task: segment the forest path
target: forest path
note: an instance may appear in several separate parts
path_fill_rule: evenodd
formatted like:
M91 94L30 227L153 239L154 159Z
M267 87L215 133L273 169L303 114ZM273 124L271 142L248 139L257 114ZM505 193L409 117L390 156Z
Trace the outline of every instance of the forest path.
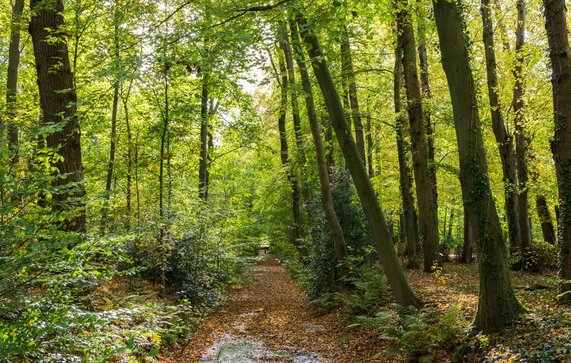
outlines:
M376 345L374 335L367 333L358 336L354 334L349 335L338 315L334 313L318 317L312 315L310 304L300 290L292 281L287 272L275 257L266 254L263 260L247 269L246 276L253 279L254 283L243 285L234 285L230 287L220 307L209 317L198 326L183 352L169 358L169 362L207 362L240 363L280 362L295 363L364 362L374 362L372 346Z

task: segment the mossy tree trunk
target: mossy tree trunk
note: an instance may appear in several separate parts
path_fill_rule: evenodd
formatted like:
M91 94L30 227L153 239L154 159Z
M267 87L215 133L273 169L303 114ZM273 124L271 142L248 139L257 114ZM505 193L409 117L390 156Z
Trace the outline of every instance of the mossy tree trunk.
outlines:
M566 19L566 5L564 0L544 0L544 10L552 70L552 84L555 134L551 146L554 159L558 183L559 205L558 230L559 258L559 277L564 281L560 286L560 301L571 304L571 49L569 45L568 29Z
M544 195L538 194L536 197L536 208L539 220L541 225L544 241L550 244L554 245L556 242L555 231L553 223L551 214L548 207L547 202Z
M469 60L469 55L467 47L468 40L464 33L463 17L455 1L435 0L433 4L439 39L443 66L448 82L452 102L459 155L460 179L467 218L472 222L478 239L478 256L480 280L480 286L477 312L473 324L476 331L490 332L499 330L511 323L522 309L514 294L510 280L506 247L499 217L495 207L490 188L486 159L477 107L476 91Z
M413 182L406 151L406 141L404 135L406 116L402 110L401 94L402 62L402 47L397 39L397 45L395 49L394 82L394 89L393 93L394 101L394 107L396 118L396 129L397 149L399 164L399 180L401 193L404 225L406 244L407 268L419 268L419 263L417 253L420 243L420 239L416 215L415 203L412 191L412 182Z
M420 307L423 303L414 293L409 285L394 248L391 234L375 192L368 177L366 168L360 156L358 149L350 131L341 100L332 78L323 52L315 32L300 13L296 17L300 28L301 34L311 61L312 67L322 93L340 147L352 177L372 235L374 240L379 258L386 274L394 296L397 303L403 306L411 306Z
M428 164L428 146L423 118L422 99L416 57L417 59L416 47L411 18L407 10L409 4L407 0L396 0L398 34L402 48L403 71L406 89L408 118L410 127L412 158L420 222L419 225L423 248L423 266L425 272L431 272L436 264L440 264L439 237L437 213L433 190L432 179Z
M525 0L517 0L517 11L518 15L516 29L516 38L515 51L516 53L515 66L512 72L515 80L514 84L512 105L514 113L515 134L516 146L516 167L518 184L517 191L518 200L517 204L518 210L517 214L520 237L519 236L522 252L531 248L532 238L529 212L528 191L528 168L527 163L528 143L525 132L524 104L523 95L524 91L523 66L525 60L523 50L525 39L525 29L526 9Z
M485 50L488 91L493 132L498 146L502 167L504 187L504 202L507 219L509 241L511 250L514 252L520 249L521 244L518 211L518 195L516 173L516 158L512 136L508 132L505 124L498 93L498 82L494 40L494 35L490 0L481 0L481 11L483 26L483 39Z

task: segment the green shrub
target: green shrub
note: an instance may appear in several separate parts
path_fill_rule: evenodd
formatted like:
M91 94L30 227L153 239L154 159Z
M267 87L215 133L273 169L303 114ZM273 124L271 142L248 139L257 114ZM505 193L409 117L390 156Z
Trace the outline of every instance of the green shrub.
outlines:
M523 251L517 251L510 256L510 263L513 269L519 270L522 269L529 272L539 273L544 271L556 269L558 256L557 247L553 245L549 244L544 241L534 241L530 249Z

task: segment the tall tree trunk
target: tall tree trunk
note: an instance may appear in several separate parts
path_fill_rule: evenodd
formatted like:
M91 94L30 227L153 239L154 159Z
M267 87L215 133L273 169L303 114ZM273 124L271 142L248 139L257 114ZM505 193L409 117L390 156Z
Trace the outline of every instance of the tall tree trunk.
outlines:
M528 190L527 141L525 134L524 119L524 102L523 98L524 86L523 74L522 74L524 59L523 48L525 40L525 27L526 9L525 0L517 0L517 7L518 17L516 31L516 64L513 70L514 81L513 98L512 103L514 114L516 149L516 167L518 183L517 191L518 201L517 205L518 209L517 213L520 237L520 245L523 252L531 247L532 239L529 211Z
M133 146L133 142L131 126L129 117L128 102L129 97L131 89L131 84L130 84L125 97L121 97L123 105L125 121L127 136L127 164L126 187L126 213L127 217L125 222L125 226L127 230L131 230L132 208L132 179L133 157L132 152Z
M31 0L30 5L32 16L29 29L32 39L36 64L37 76L43 120L45 125L57 125L58 129L47 136L47 147L55 150L61 157L54 165L60 173L53 183L56 188L67 187L53 193L52 201L56 210L64 210L70 208L77 208L77 213L64 222L60 228L67 231L86 232L86 226L85 205L82 199L85 193L83 183L83 171L79 123L77 115L77 98L73 83L73 75L70 70L69 55L65 39L66 35L63 16L64 8L62 0L55 0L51 6L47 6L43 0ZM57 37L57 41L52 40Z
M551 215L544 195L538 194L536 197L536 208L539 219L541 225L544 241L550 244L555 245L556 242L555 231Z
M399 177L402 201L404 228L405 226L407 264L407 268L419 268L419 263L417 253L418 247L420 244L420 238L416 216L415 204L412 192L412 177L406 154L406 143L404 135L406 117L402 111L401 94L402 62L402 48L398 40L395 50L394 81L394 106L396 118L396 130L397 148L399 164Z
M281 80L278 79L280 86L281 97L278 123L278 127L280 138L281 162L287 173L292 189L292 205L293 219L292 242L301 257L305 256L302 250L300 244L300 240L302 236L301 228L302 222L301 218L300 187L291 167L291 162L289 153L289 149L287 141L286 120L288 97L288 83L287 68L283 54L278 55Z
M351 174L372 234L380 261L383 266L397 303L405 307L412 306L418 307L422 305L421 300L415 295L407 281L394 248L391 235L375 192L368 177L366 169L354 140L349 130L346 116L338 93L330 73L321 47L316 35L302 15L298 14L297 19L311 62L314 73L320 88L337 137L338 143L344 156L348 168Z
M427 46L426 33L426 19L418 19L418 51L420 67L420 79L424 106L431 103L432 96L429 79L429 70ZM428 150L428 164L433 196L437 218L438 218L438 202L437 183L434 138L434 126L432 120L430 107L423 107L423 114ZM417 5L422 6L421 1L417 0ZM422 16L428 17L428 14L421 13Z
M296 200L296 208L299 209L295 216L294 223L295 234L300 238L303 238L304 234L303 218L301 212L301 204L302 206L301 196L308 198L308 189L303 187L301 181L301 169L299 166L305 164L305 157L303 147L303 143L300 112L297 94L293 56L291 46L288 39L286 23L282 23L281 28L282 34L280 42L280 46L284 54L287 72L287 88L291 97L291 103L292 115L294 126L294 136L296 156L296 168L292 163L290 172L295 184L294 191ZM307 252L302 243L298 243L298 249L302 258L306 256Z
M19 143L18 128L16 120L17 116L17 97L18 71L20 60L20 34L22 13L24 5L24 0L16 0L12 8L12 13L8 62L6 97L7 130L8 136L8 145L10 152L10 163L13 165L19 161L19 150L18 152Z
M207 188L208 188L206 180L207 176L208 142L209 122L209 74L207 70L202 70L202 81L201 104L201 108L200 115L201 119L200 130L200 149L199 172L198 192L200 200L206 202L208 197Z
M372 123L372 119L368 104L367 104L366 127L366 145L367 161L368 173L370 179L375 175L373 164L373 144Z
M432 180L428 165L428 148L423 118L421 93L416 60L417 55L413 29L410 16L406 10L409 5L407 0L396 0L398 34L401 39L400 43L403 50L403 71L405 81L410 129L413 165L420 222L419 226L423 242L424 272L431 272L435 264L440 264L438 223L436 205L433 192Z
M325 152L322 141L320 126L313 98L313 94L309 75L304 54L300 44L299 35L296 23L292 21L291 23L292 43L295 51L297 64L301 78L301 82L305 96L305 103L310 127L316 151L316 159L318 175L320 183L320 189L323 209L330 229L333 241L336 258L339 262L346 257L346 245L342 228L337 217L334 207Z
M348 89L348 96L352 119L355 129L355 138L361 159L365 165L367 161L365 150L365 144L362 120L358 101L356 79L354 71L350 41L348 30L344 25L343 33L343 37L341 45L341 51L343 74L346 77Z
M571 49L569 45L568 29L566 20L567 10L564 0L544 0L544 13L546 20L546 29L548 38L552 71L552 79L555 133L551 146L557 175L559 199L558 241L560 251L559 268L559 277L566 282L560 285L561 302L571 303L571 162Z
M508 225L508 233L511 250L516 252L521 246L520 232L518 214L518 194L516 180L516 156L514 150L512 135L508 134L504 121L498 93L498 81L497 76L493 29L491 11L490 0L481 0L481 10L483 25L483 40L485 49L488 91L493 130L498 147L502 165L505 207Z
M467 46L468 41L463 31L463 20L455 1L441 0L434 0L433 5L444 69L448 82L452 102L458 147L462 193L469 221L474 223L473 227L478 239L480 288L477 313L473 324L475 329L486 332L497 331L514 321L517 314L523 310L516 298L511 285L507 260L505 244L499 217L496 210L490 188L487 168L487 164L478 114L476 92L470 64Z
M160 234L159 240L161 241L160 244L162 247L162 242L165 232L165 219L164 196L164 168L166 153L169 118L169 91L168 68L166 64L164 64L163 76L164 90L164 111L162 117L163 122L160 143L159 168L159 212ZM163 276L162 280L164 281L164 267L161 270ZM164 288L164 282L162 287Z

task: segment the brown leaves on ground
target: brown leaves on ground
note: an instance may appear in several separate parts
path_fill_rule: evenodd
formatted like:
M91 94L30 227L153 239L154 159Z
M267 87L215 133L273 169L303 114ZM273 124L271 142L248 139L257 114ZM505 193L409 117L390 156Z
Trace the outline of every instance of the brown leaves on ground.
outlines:
M235 285L230 288L219 309L198 326L182 353L178 352L162 361L167 362L200 362L215 342L229 335L238 339L247 339L260 341L271 351L279 351L285 348L317 355L319 362L380 362L385 360L374 359L374 355L381 350L384 343L378 340L374 332L363 329L346 329L342 317L335 313L317 317L312 314L310 304L298 287L294 284L286 271L274 257L268 257L263 261L248 268L247 275L255 280L253 284Z

